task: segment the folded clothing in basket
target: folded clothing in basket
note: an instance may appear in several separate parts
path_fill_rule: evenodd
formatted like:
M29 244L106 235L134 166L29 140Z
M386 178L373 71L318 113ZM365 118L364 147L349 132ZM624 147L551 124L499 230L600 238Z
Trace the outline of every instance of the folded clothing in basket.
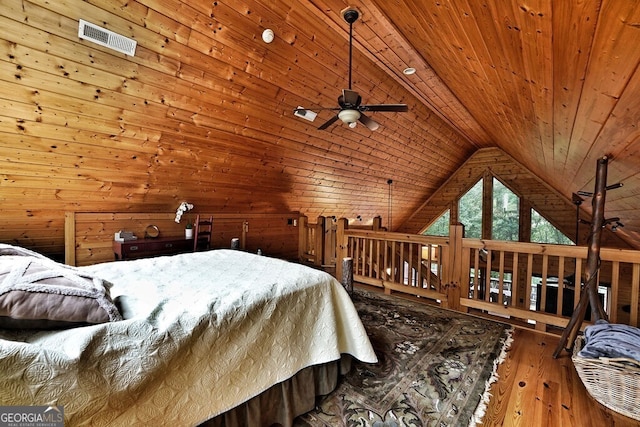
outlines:
M632 326L621 324L612 324L604 320L599 320L593 325L587 326L584 333L585 339L585 344L578 354L580 357L595 358L603 357L612 358L626 358L640 361L640 329Z

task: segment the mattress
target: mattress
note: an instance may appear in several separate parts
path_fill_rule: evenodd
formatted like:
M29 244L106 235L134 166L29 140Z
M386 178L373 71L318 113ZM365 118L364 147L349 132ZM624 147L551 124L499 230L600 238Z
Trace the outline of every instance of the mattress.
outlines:
M346 291L331 275L302 265L234 250L215 250L131 261L112 262L76 268L83 273L96 276L111 283L110 293L124 320L53 331L22 331L0 330L0 401L4 405L64 405L66 425L120 426L143 425L196 425L228 410L308 367L340 359L341 354L348 354L366 363L375 363L377 359L358 315Z

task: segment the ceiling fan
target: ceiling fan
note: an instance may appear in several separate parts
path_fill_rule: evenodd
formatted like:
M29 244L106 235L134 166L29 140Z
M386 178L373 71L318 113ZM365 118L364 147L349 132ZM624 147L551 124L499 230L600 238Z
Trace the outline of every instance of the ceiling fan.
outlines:
M343 89L341 94L338 98L338 103L339 107L321 107L316 109L321 110L333 110L339 112L317 128L320 130L326 129L339 119L351 128L356 126L357 121L359 121L372 131L378 130L379 124L363 113L370 111L397 112L405 112L409 110L406 104L377 104L361 105L362 97L351 88L352 74L352 54L353 24L359 17L359 13L356 9L348 8L342 11L342 17L349 25L349 64L348 89ZM306 109L300 107L294 110L294 114L303 116L307 113Z

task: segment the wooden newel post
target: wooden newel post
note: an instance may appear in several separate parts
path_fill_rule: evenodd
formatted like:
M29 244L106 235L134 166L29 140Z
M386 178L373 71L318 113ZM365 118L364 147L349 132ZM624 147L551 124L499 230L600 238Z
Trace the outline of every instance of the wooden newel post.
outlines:
M314 251L315 255L314 265L319 266L323 265L324 261L325 243L324 234L326 218L322 216L318 216L316 224L315 235Z
M561 337L553 357L557 358L561 351L565 348L569 353L572 349L589 305L591 306L592 322L608 318L603 308L598 295L598 285L597 280L600 261L601 233L605 222L604 211L606 196L606 187L608 159L606 156L598 160L597 165L595 187L592 202L592 213L591 230L588 240L587 268L588 268L584 287L579 301L575 308L571 318ZM574 284L576 291L580 289L581 279L581 273L576 271Z
M308 249L310 246L310 242L308 242L308 234L307 230L308 224L308 218L304 215L300 215L298 219L298 259L302 261L305 259Z
M462 291L461 286L463 282L462 277L462 239L464 236L464 226L458 223L449 225L450 246L446 252L446 263L447 267L443 272L443 290L447 296L447 302L443 305L447 308L460 311L461 309L460 300ZM468 289L464 292L468 292Z
M373 218L372 226L372 230L374 231L378 231L382 230L382 218L379 216L377 216Z
M342 259L342 284L350 295L353 293L353 258L347 257Z

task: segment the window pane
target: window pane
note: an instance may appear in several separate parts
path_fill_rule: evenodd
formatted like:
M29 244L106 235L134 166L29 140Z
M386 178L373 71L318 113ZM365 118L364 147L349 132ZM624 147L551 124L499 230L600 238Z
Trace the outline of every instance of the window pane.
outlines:
M450 212L448 208L433 224L424 231L423 235L440 236L449 236Z
M531 222L531 242L536 243L562 244L567 245L574 245L574 242L554 226L534 209L532 209Z
M493 211L492 234L492 240L519 241L519 197L516 195L498 180L493 178Z
M482 180L479 180L471 189L460 198L459 205L459 219L465 228L465 237L476 238L481 238L482 228L482 188L483 190Z

